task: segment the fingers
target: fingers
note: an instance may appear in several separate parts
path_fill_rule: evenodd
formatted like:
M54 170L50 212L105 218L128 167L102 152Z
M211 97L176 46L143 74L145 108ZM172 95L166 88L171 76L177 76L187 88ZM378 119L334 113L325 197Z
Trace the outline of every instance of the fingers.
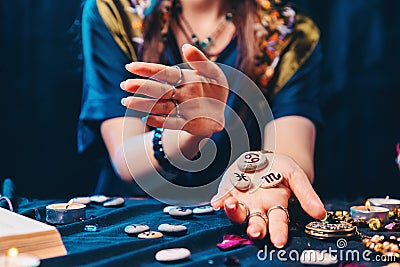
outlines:
M174 92L177 93L176 89L174 89L172 85L158 82L156 81L145 79L129 79L120 83L120 88L130 93L136 93L144 95L155 98L160 98L167 99L171 98Z
M267 226L268 220L266 221L260 216L251 216L248 221L247 234L250 239L262 239L266 236L267 232Z
M145 124L156 128L161 128L175 130L181 130L183 129L186 122L187 121L183 118L179 117L167 116L159 116L151 115L147 117L146 118Z
M298 199L304 211L308 213L311 216L316 219L324 219L326 215L326 211L322 202L314 190L307 177L303 170L299 169L299 170L293 172L291 176L288 180L289 181L289 185L291 189Z
M207 77L220 81L224 77L221 69L214 63L207 58L199 49L192 45L184 44L182 47L183 56L186 61L192 68L196 70L201 74Z
M166 83L174 84L181 80L183 81L184 77L183 70L176 67L169 67L161 64L142 62L133 62L126 65L126 69L132 73L141 76L150 78L154 80L159 81Z
M147 113L154 114L164 115L175 114L176 112L175 113L176 106L173 101L165 100L152 99L137 97L128 97L121 100L121 104L122 104L128 108Z
M237 199L233 197L228 197L224 202L224 207L227 217L234 223L240 224L244 222L249 212L247 206L240 204L239 203Z
M281 248L286 244L288 237L288 219L286 214L284 210L278 209L272 209L269 213L269 227L270 239L276 248Z

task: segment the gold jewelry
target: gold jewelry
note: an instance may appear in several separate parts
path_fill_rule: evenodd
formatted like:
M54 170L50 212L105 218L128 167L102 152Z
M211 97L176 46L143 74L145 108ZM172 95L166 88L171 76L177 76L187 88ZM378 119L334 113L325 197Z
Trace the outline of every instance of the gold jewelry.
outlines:
M267 213L267 217L269 217L271 211L275 209L279 209L284 211L287 217L287 221L290 222L290 219L288 209L282 206L278 205L277 205L275 206L274 206L268 209Z
M313 237L318 239L337 238L350 237L356 234L357 227L347 222L331 223L322 222L318 221L314 221L306 225L305 229L305 233Z
M265 214L259 211L254 212L250 213L247 219L248 219L249 222L250 218L255 216L259 217L263 219L266 225L268 225L268 216Z

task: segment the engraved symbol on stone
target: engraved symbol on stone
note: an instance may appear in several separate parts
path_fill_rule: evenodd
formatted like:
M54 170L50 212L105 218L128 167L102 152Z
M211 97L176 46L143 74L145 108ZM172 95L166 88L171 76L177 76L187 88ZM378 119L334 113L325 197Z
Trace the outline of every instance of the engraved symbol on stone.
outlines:
M234 173L238 179L237 180L238 182L243 180L246 181L250 181L246 178L248 177L243 173L238 174L240 173Z

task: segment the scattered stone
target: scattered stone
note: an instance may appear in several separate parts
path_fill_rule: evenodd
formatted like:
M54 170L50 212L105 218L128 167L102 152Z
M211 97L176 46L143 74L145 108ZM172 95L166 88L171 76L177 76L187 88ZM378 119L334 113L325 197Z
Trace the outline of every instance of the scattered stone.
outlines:
M253 176L252 181L255 187L261 186L259 187L263 188L271 188L276 186L282 182L283 180L283 176L281 173L277 172L266 172L260 171L262 172L258 172L254 173L254 178Z
M163 234L161 232L151 231L146 231L148 232L143 232L138 235L138 238L146 239L150 239L159 238L163 237Z
M167 249L161 250L156 253L155 258L157 261L164 262L169 262L182 260L187 259L191 256L191 251L185 248L170 248L172 249Z
M187 232L187 227L183 225L164 224L162 224L158 226L158 231L159 231L166 235L175 236L181 236L186 234Z
M72 201L72 203L77 203L87 205L91 203L90 197L76 197L74 198L73 198L69 201Z
M253 176L253 173L249 174L241 171L236 168L232 169L234 170L229 171L229 173L228 174L232 185L236 187L239 190L244 191L250 189L251 185L251 176Z
M120 197L116 197L118 198L113 198L109 200L104 202L103 205L105 207L118 207L123 206L125 202L124 198Z
M174 218L180 219L184 219L192 217L193 212L192 211L192 210L184 208L174 208L176 209L172 209L169 211L169 215Z
M103 195L94 195L90 197L90 200L95 203L97 204L101 204L106 201L110 199L111 198Z
M85 225L84 227L84 231L89 232L95 232L99 231L99 226L96 224L92 224L94 225Z
M179 206L168 206L164 208L163 211L164 213L169 214L169 211L172 209L179 208Z
M202 207L197 207L193 209L193 214L198 215L203 215L210 214L214 212L214 210L212 206L200 206Z
M150 227L148 225L138 224L133 224L129 225L124 228L124 232L129 235L138 235L140 233L145 232L150 230Z

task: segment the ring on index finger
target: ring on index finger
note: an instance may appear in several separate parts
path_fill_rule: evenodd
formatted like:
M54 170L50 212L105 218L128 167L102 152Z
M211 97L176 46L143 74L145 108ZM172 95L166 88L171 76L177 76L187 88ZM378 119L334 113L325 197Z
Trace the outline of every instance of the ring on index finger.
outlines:
M177 91L175 86L173 84L169 84L172 86L172 92L171 99L174 100L176 99L174 99L176 95L176 93Z
M182 81L183 77L182 69L179 66L175 65L176 66L172 66L177 69L178 69L179 73L179 77L177 81L175 83L171 83L171 86L172 84L175 88L176 87L180 86Z
M249 214L250 216L250 211L247 205L241 202L239 202L239 205L243 207L245 210L246 211L246 215L245 220L248 220Z

